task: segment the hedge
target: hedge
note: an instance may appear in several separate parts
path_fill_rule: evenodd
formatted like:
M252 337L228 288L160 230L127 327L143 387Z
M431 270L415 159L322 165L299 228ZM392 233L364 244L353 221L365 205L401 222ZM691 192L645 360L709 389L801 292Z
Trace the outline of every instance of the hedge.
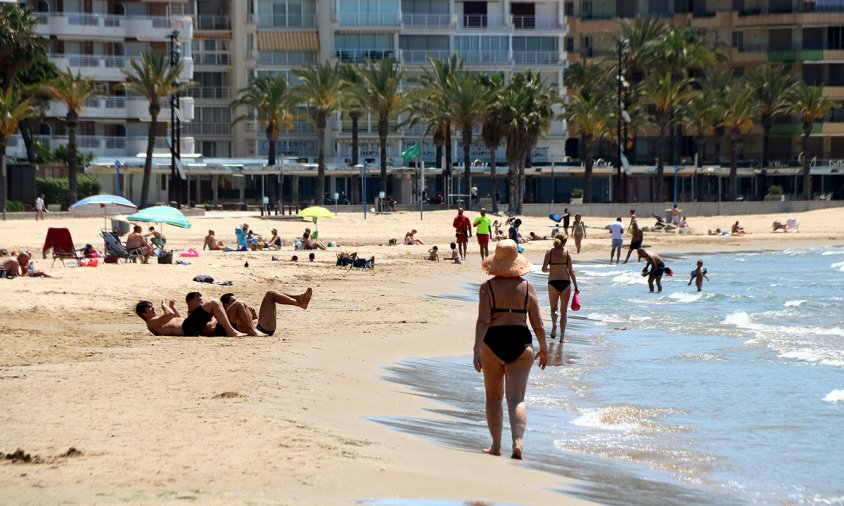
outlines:
M46 177L36 179L36 189L38 194L44 193L45 197L45 203L60 203L65 210L72 202L68 202L69 183L67 178L58 178ZM78 194L77 198L80 199L93 195L97 195L101 192L102 186L100 181L96 176L82 174L77 176L78 190Z
M26 207L23 202L11 200L9 200L6 205L7 211L10 212L22 212L26 211Z

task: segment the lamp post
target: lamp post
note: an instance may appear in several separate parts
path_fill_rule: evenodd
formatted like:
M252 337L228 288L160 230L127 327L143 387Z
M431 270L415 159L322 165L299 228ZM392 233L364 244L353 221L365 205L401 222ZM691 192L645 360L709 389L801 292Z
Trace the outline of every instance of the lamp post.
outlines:
M625 78L625 73L629 48L629 43L627 39L623 38L617 39L618 51L617 97L618 116L617 114L617 158L616 181L616 201L621 202L627 202L626 185L623 181L622 170L624 152L626 147L627 129L627 125L630 121L629 116L626 110L627 102L627 89L629 85Z
M178 93L174 91L169 97L169 102L171 110L170 138L171 164L171 175L170 202L175 201L179 209L182 203L181 198L182 197L180 176L177 172L177 160L180 160L180 127L179 98ZM181 57L181 53L179 35L179 31L175 30L170 34L170 65L174 67L179 64ZM174 82L174 90L178 87L178 82Z

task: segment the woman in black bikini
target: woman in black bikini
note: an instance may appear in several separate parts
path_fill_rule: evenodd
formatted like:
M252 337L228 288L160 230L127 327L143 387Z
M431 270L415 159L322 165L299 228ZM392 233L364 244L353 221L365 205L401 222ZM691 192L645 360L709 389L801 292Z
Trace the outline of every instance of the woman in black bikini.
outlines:
M555 339L557 328L557 319L559 307L560 332L561 342L564 338L567 322L567 310L573 284L575 292L579 292L569 253L564 247L568 238L563 234L558 234L554 241L554 246L546 252L542 268L542 272L548 272L548 293L550 301L552 325L550 339Z
M512 441L512 458L522 459L522 444L527 418L524 400L529 373L535 359L539 357L539 365L543 370L547 363L547 348L542 321L538 306L536 293L532 285L521 276L531 271L532 266L529 260L519 253L515 242L509 239L498 241L494 254L483 260L482 265L483 270L494 277L481 285L479 297L479 308L476 330L473 361L476 371L483 372L486 395L486 417L493 444L484 452L500 456L503 421L502 400L506 394ZM539 343L539 352L534 354L531 334L527 324L528 318Z

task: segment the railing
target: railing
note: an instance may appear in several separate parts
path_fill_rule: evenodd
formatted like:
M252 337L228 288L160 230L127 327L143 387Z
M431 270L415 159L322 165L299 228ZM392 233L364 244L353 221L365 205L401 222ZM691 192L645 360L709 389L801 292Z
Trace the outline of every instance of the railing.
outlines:
M462 15L462 27L467 28L501 28L506 27L509 17L498 15Z
M452 27L454 23L452 14L402 14L401 21L405 28L448 28Z
M257 24L259 28L285 28L290 27L295 28L299 28L303 27L312 28L317 26L316 15L312 14L300 15L282 15L262 16L256 16Z
M231 30L231 19L229 16L203 15L199 15L194 17L196 24L195 29L212 31L219 30L226 31Z
M65 18L68 25L74 26L91 27L99 26L109 28L116 28L125 27L127 21L134 20L149 21L154 28L170 29L177 21L181 23L181 19L172 17L164 16L122 15L118 15L94 13L74 13L54 12L52 13L36 13L39 24L48 24L50 18Z
M361 63L367 60L376 61L386 58L390 58L394 56L394 50L378 49L367 50L361 49L359 50L336 50L335 55L340 61L345 62Z
M259 51L258 56L258 65L298 65L312 63L316 63L317 53L315 52L276 51Z
M513 60L515 65L553 65L561 63L561 58L559 52L555 51L529 52L519 52L513 51Z
M825 0L821 2L799 2L798 4L789 6L785 5L779 6L771 6L765 5L753 8L739 10L738 16L747 16L796 13L815 12L844 12L844 0Z
M231 64L231 58L229 53L208 53L196 52L193 56L194 64L199 65L218 65L227 66Z
M464 64L469 65L503 64L510 64L510 55L509 51L458 51L459 56L463 59Z
M198 135L231 135L231 123L210 123L199 121L195 121L187 124L182 123L181 130L181 134Z
M451 50L399 50L399 58L402 64L428 64L430 58L444 60L448 59L451 53Z
M543 17L535 16L520 16L514 15L512 18L513 27L518 30L532 30L537 29L542 30L555 29L559 29L561 26L560 20L554 16Z
M340 27L399 27L399 13L340 13L336 16Z
M227 100L232 98L231 88L227 87L198 86L198 87L187 90L184 94L186 96L203 99L218 99Z

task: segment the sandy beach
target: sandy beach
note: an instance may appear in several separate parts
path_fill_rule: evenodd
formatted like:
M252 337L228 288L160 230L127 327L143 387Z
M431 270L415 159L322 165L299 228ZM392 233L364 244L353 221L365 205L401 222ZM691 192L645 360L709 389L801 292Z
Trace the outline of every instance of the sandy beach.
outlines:
M69 227L78 248L89 242L101 249L102 217L0 222L0 249L33 251L36 266L57 278L0 279L3 297L0 307L0 453L13 454L18 448L32 459L4 459L0 465L0 484L7 504L173 503L191 501L201 504L352 504L366 499L407 498L523 504L579 504L585 501L550 491L566 487L567 479L533 469L513 460L441 447L415 436L391 431L370 418L427 415L435 403L382 380L383 368L409 357L468 356L472 350L475 304L434 297L458 284L483 281L476 242L470 240L469 259L460 265L422 260L432 243L445 253L453 236L453 211L376 214L345 213L318 221L320 240L341 245L317 253L314 263L289 245L310 222L263 219L247 213L215 213L193 219L190 230L164 226L167 244L186 265L128 264L70 267L42 259L41 249L48 226ZM662 253L701 253L744 250L774 250L844 244L843 207L782 216L759 215L689 218L692 234L645 232L645 246ZM139 299L174 299L184 312L184 294L200 290L208 299L230 291L256 306L267 289L299 294L310 286L315 291L308 310L280 306L277 331L274 337L206 338L152 336L132 310ZM227 244L234 243L234 228L245 222L267 238L276 227L287 244L282 252L201 252L196 258L180 258L178 252L191 247L201 250L202 239L210 228ZM574 262L607 259L610 247L607 226L615 217L584 217L588 237ZM337 251L377 257L373 271L335 267ZM549 234L551 222L546 218L523 218L522 233ZM388 246L388 241L416 228L424 246ZM708 229L727 228L737 219L748 233L741 237L708 236ZM539 264L550 240L527 243L525 255ZM799 233L771 232L771 222L797 218ZM192 282L198 273L233 282L232 287ZM525 459L531 459L530 435L525 440ZM640 225L653 226L654 219L640 217Z

